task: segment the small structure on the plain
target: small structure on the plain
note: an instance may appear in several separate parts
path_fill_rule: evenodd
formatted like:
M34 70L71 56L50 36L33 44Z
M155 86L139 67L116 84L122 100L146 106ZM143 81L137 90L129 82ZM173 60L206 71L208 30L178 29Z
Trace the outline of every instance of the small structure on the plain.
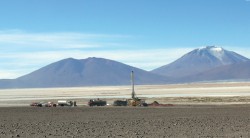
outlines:
M60 100L58 102L58 106L73 106L71 107L76 106L77 106L76 103L76 101Z
M30 104L30 106L39 107L56 107L57 105L55 103L51 102L34 102Z
M106 106L107 105L107 101L101 100L99 98L97 99L91 99L88 103L89 106Z
M147 106L147 104L146 104L144 99L141 99L137 97L136 96L134 88L134 73L132 70L131 75L131 80L132 90L131 99L127 99L127 105L130 106Z
M127 106L128 104L127 100L117 100L115 101L114 101L113 105L116 106Z

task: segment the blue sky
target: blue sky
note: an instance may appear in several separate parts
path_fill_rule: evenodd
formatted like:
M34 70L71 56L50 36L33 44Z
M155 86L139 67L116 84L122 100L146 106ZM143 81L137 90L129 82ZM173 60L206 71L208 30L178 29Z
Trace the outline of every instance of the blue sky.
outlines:
M171 62L180 57L190 50L208 45L215 45L226 49L235 51L249 58L250 56L250 32L250 1L246 0L39 0L1 0L0 19L0 78L15 78L33 71L58 60L71 57L80 59L90 57L101 57L115 60L147 70L151 70Z

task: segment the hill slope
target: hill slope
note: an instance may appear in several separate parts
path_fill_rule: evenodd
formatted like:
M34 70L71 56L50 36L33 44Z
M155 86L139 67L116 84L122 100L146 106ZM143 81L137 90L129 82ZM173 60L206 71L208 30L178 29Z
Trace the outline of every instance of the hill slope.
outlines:
M161 75L178 78L182 78L182 77L194 75L217 67L232 64L239 63L248 61L250 60L232 51L228 51L222 48L213 46L208 46L208 47L196 49L186 54L179 59L169 64L156 69L151 72Z
M143 70L114 61L106 59L100 58L89 58L80 60L69 58L51 64L40 69L11 81L9 80L6 82L5 80L6 85L15 88L23 88L42 87L40 88L49 87L67 87L86 86L90 86L113 85L126 85L130 84L130 72L133 71L135 72L135 84L160 84L167 83L168 79L162 76L157 75Z
M244 62L227 65L221 66L198 74L186 77L183 78L178 81L181 82L188 82L193 81L191 82L206 81L221 81L225 80L230 81L237 81L250 80L250 61L246 61L248 62Z

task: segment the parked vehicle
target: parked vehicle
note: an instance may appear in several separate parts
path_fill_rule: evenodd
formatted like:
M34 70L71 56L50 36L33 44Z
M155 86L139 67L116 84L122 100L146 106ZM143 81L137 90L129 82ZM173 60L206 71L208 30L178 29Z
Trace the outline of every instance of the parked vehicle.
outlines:
M45 104L45 107L56 107L57 105L56 104L52 102L49 102Z
M132 87L131 99L127 99L127 105L130 106L147 106L147 105L144 99L141 99L137 97L136 96L134 88L134 73L132 70L131 75L131 79L132 85L131 83Z
M63 100L59 100L57 105L60 106L76 106L76 102L74 101Z
M89 106L103 106L107 105L107 102L103 100L100 100L99 98L97 99L91 99L88 103Z
M52 102L34 102L30 104L30 106L39 107L56 107L56 104Z
M38 102L34 102L29 105L31 106L38 107L42 107L42 104Z
M128 104L129 103L125 100L126 101L121 100L118 100L114 101L113 105L116 106L127 106Z

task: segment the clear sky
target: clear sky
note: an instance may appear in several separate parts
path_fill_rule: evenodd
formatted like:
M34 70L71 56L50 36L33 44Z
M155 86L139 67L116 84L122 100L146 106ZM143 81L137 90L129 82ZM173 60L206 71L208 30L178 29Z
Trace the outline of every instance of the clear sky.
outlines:
M147 70L151 70L171 62L193 49L209 45L215 45L230 50L235 51L249 58L250 56L250 0L0 0L0 20L0 78L15 78L33 71L51 63L66 58L71 57L79 59L90 57L102 57L118 61Z

